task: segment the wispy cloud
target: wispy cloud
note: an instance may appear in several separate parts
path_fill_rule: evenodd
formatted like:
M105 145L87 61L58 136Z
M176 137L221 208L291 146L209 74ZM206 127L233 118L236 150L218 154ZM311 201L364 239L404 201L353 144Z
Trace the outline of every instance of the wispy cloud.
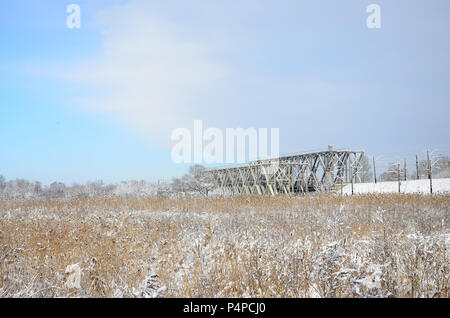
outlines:
M102 32L102 47L97 56L89 60L79 61L63 67L53 68L53 75L89 87L90 93L93 88L97 92L79 101L80 105L91 111L109 115L119 122L132 128L155 142L170 145L170 132L177 127L191 127L194 119L202 119L208 124L225 127L243 126L278 127L283 123L288 126L285 116L275 111L281 102L286 109L298 109L299 103L308 110L323 108L333 96L346 94L341 85L320 80L265 74L266 63L253 55L261 43L261 37L253 41L251 34L267 32L261 23L254 27L245 24L244 16L254 11L262 13L257 4L250 2L238 12L231 10L232 6L211 5L206 2L197 3L197 10L204 4L200 14L179 14L182 9L171 10L169 5L160 8L146 1L137 0L104 10L97 16ZM223 12L230 20L220 18ZM239 26L234 25L239 20Z
M77 61L63 71L54 71L58 76L67 80L96 88L99 92L85 100L82 105L92 111L109 114L119 121L130 126L149 137L154 141L165 142L169 141L171 130L192 120L202 108L197 97L207 93L216 81L222 83L226 80L230 70L224 62L217 58L219 48L196 30L188 30L189 25L173 24L154 16L145 1L135 1L129 4L105 10L98 15L103 32L103 40L102 49L98 56L88 61Z
M351 9L344 9L327 0L332 9L324 10L320 4L301 4L296 1L285 1L282 6L268 1L247 1L238 5L214 1L194 0L189 2L132 0L123 5L119 5L102 10L97 21L102 31L102 47L95 57L52 69L52 74L87 87L87 95L79 104L89 110L106 114L137 131L150 140L167 146L171 145L170 134L175 127L192 127L194 119L202 119L206 126L224 127L280 127L281 152L296 150L352 140L358 145L366 142L364 135L356 135L343 124L351 120L353 129L378 132L377 125L382 121L389 130L396 129L398 118L405 108L419 107L418 99L425 99L430 90L424 89L423 74L430 76L441 73L443 63L431 59L427 64L413 63L428 56L415 41L403 40L406 32L387 26L376 33L364 28L365 9L355 2ZM423 36L431 43L421 47L439 47L437 39ZM440 89L439 105L444 105L446 90ZM340 23L330 25L338 11ZM421 32L428 34L436 27L430 27ZM447 52L448 45L444 44L440 52ZM414 70L419 76L407 76ZM401 5L396 14L401 17ZM411 86L418 88L411 94ZM390 114L387 122L384 113ZM300 130L303 138L297 138ZM440 61L448 59L437 56Z

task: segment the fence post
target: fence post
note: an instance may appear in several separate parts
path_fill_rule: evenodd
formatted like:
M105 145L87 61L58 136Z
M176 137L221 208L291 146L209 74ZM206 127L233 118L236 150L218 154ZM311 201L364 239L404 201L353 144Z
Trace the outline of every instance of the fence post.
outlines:
M417 179L418 181L420 177L419 174L419 169L418 160L418 156L416 153L416 169Z
M400 173L400 163L397 163L397 169L398 185L398 191L399 193L401 192L401 188Z
M349 175L351 183L351 191L352 195L354 195L354 191L353 176L352 171L353 173L351 165L349 165Z
M373 164L374 176L374 180L375 184L377 183L376 168L375 158L373 155Z
M427 153L428 169L428 175L430 182L430 191L431 195L433 193L432 184L432 170L431 163L429 155L429 151L427 149Z

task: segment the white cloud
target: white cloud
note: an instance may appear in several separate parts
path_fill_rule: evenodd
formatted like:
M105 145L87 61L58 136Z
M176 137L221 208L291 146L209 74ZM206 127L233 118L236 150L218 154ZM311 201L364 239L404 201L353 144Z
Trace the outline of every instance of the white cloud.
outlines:
M170 133L175 127L191 125L195 115L207 109L197 98L203 94L207 94L216 81L222 83L227 77L229 71L227 66L214 56L219 50L214 41L207 41L208 38L194 30L189 30L189 25L171 24L155 17L145 1L136 1L129 4L103 11L99 16L103 32L102 50L96 59L77 63L59 75L68 80L95 87L99 93L82 102L89 110L108 114L120 122L130 126L155 141L166 143L170 140Z
M294 140L296 148L298 141L293 136L297 133L299 119L306 113L311 118L333 112L336 104L341 103L352 93L347 86L323 80L306 78L299 72L289 75L285 65L283 71L273 70L273 66L283 64L283 52L288 51L289 47L275 50L269 59L257 59L262 49L274 50L268 39L277 44L277 34L286 30L270 31L266 22L271 8L260 9L253 1L240 5L240 10L235 10L235 6L211 1L196 1L192 3L166 2L162 3L135 0L130 3L103 10L98 17L102 32L102 47L97 57L76 63L71 67L59 67L58 76L88 87L90 92L94 88L95 92L79 103L90 111L107 114L148 138L150 142L170 147L174 143L170 140L171 132L178 127L193 128L194 119L202 119L206 127L252 127L281 128L281 138ZM291 63L306 64L310 62L300 57ZM304 125L314 126L313 120L307 120ZM304 131L314 131L305 127Z

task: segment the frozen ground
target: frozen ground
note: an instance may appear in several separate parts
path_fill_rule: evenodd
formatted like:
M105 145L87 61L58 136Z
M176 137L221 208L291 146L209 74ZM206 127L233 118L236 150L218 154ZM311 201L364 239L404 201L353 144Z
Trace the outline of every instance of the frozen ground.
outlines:
M357 183L353 185L355 195L356 194L381 193L398 193L398 181L392 182L365 183ZM421 180L415 180L401 181L400 192L408 194L417 193L421 193L425 194L430 193L430 181L427 179L423 179ZM450 178L444 178L442 179L432 179L433 193L450 193ZM351 184L344 186L343 193L346 194L351 194Z

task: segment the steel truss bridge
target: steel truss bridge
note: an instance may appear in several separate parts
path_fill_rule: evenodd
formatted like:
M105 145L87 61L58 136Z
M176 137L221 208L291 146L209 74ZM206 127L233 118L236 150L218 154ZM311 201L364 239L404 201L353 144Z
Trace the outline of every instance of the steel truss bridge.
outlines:
M222 192L235 195L240 194L271 195L331 191L350 182L363 182L361 161L364 151L340 150L334 150L330 147L328 151L286 155L270 159L253 161L245 165L212 169L206 170L213 180L215 188Z

